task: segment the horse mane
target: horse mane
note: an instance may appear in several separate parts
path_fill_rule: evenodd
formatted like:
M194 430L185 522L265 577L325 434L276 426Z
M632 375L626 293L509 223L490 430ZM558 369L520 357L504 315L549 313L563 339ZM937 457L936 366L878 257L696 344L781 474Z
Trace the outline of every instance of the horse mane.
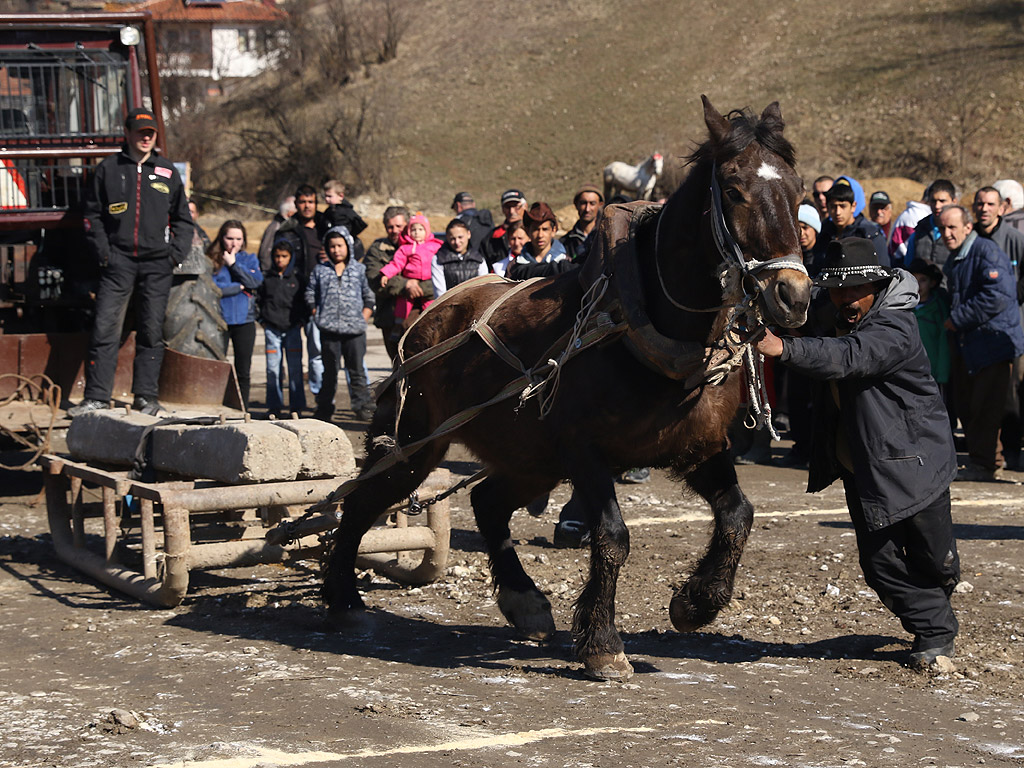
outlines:
M794 146L781 134L785 124L780 120L770 118L763 121L748 108L734 110L726 116L731 125L731 129L722 144L717 146L710 139L696 147L692 153L684 158L686 165L700 165L716 160L721 163L739 154L753 142L757 142L770 152L779 156L791 167L795 167L796 159Z

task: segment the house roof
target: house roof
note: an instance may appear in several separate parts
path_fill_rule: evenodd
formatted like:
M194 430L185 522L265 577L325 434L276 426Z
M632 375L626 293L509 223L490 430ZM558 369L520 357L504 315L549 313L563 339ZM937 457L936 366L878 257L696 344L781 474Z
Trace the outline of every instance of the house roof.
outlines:
M130 5L116 4L118 10L147 10L151 12L155 22L202 23L251 23L255 24L277 22L285 18L287 14L278 8L257 0L227 0L223 2L195 2L189 3L184 0L148 0Z

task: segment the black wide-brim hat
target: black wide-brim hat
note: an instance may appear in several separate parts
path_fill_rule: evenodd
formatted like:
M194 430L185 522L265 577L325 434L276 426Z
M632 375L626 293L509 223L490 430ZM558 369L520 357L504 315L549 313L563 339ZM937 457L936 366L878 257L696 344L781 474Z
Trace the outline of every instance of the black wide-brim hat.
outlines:
M888 279L893 275L888 269L880 265L875 249L871 241L865 238L851 237L831 241L826 248L824 266L815 281L817 285L829 288L856 286Z

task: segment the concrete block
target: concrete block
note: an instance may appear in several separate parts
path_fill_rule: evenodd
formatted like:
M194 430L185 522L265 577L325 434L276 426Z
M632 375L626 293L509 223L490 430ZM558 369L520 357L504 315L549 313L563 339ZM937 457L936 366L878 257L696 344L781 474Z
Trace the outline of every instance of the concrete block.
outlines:
M132 466L136 450L145 428L159 421L158 417L150 416L137 412L126 414L123 408L88 412L72 420L67 436L68 449L74 459L95 464L128 467Z
M300 470L299 479L305 479L327 477L348 477L355 474L356 467L353 447L346 433L338 426L315 419L291 419L268 422L296 435L302 448L302 466Z
M156 469L195 478L206 478L226 483L245 483L267 481L295 480L302 466L302 447L295 433L281 429L269 422L248 422L209 426L168 426L155 429L153 435L153 464Z

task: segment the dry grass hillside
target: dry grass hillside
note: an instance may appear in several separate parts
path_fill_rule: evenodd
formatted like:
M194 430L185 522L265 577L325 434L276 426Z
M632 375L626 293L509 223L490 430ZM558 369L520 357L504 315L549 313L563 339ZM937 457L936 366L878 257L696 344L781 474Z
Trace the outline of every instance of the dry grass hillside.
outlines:
M497 209L497 196L506 186L521 186L531 200L544 198L562 206L581 182L599 182L601 167L613 160L636 162L658 149L670 158L681 157L704 134L699 95L705 93L721 111L779 100L804 178L846 172L858 178L907 177L921 181L943 174L971 189L1000 177L1024 177L1024 109L1019 88L1024 76L1024 4L1018 0L915 0L909 4L886 1L776 0L754 4L740 0L675 1L659 0L523 0L510 4L426 0L409 6L412 20L393 61L369 68L365 77L345 87L343 99L372 91L378 104L388 104L386 189L366 190L380 197L390 194L425 210L444 211L454 190L471 189L483 205ZM305 107L307 116L338 110L338 93L330 91L315 95Z

